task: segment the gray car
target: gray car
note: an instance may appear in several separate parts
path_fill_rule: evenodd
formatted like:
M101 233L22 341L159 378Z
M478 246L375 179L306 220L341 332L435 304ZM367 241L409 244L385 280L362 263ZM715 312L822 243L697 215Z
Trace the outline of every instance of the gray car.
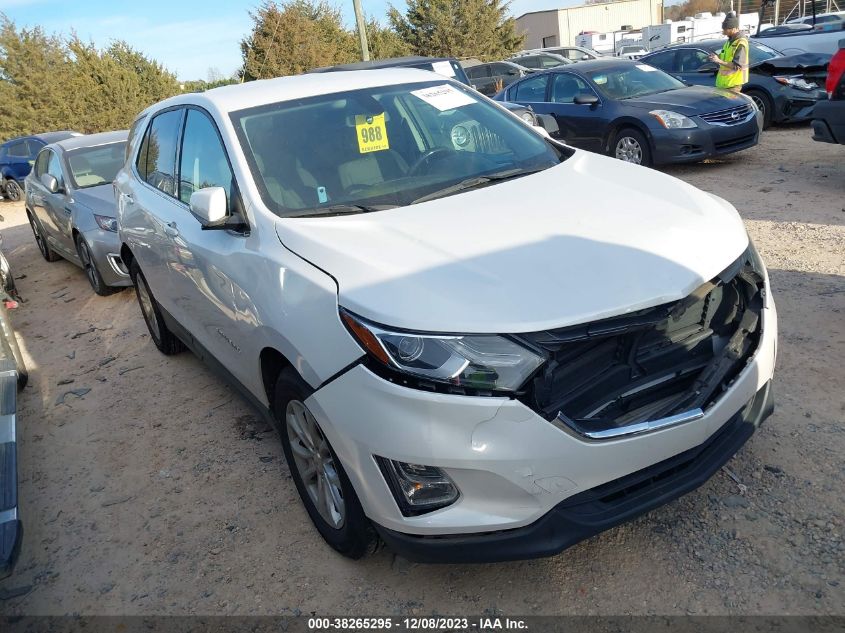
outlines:
M124 159L127 135L127 130L76 137L47 145L38 155L34 167L25 180L25 193L27 215L38 247L47 261L55 261L62 257L83 268L95 293L99 295L108 295L116 288L133 285L128 272L120 258L114 192L112 182Z

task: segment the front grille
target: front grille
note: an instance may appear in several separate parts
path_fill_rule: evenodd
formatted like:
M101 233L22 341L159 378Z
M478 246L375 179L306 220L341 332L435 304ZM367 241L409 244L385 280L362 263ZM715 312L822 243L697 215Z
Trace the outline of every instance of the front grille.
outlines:
M714 149L717 151L723 151L728 150L748 144L753 142L755 138L755 134L748 135L731 139L714 143Z
M557 420L588 437L610 436L616 431L706 408L715 401L751 358L759 342L764 289L762 266L750 247L732 266L682 300L618 317L566 328L520 335L527 342L546 351L550 359L528 386L521 400L548 420Z
M754 107L749 103L739 106L706 114L700 115L700 118L711 124L723 126L728 126L743 123L749 120L754 114Z

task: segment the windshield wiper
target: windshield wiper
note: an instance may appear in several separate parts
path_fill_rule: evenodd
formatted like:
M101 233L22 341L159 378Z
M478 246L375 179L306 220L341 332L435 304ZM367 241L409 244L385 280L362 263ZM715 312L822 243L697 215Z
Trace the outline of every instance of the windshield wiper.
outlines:
M425 195L412 201L410 204L415 204L431 200L490 183L528 175L545 170L545 168L530 170L525 170L518 168L494 173L490 174L477 176L466 179L452 185Z
M386 210L394 208L398 205L383 204L379 205L345 204L335 204L323 207L319 207L305 210L291 217L322 217L349 214L366 213Z

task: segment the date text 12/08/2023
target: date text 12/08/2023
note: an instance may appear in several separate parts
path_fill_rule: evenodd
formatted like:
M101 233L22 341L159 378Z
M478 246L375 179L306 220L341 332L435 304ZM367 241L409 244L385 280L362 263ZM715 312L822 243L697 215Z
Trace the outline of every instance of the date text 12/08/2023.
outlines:
M528 630L527 624L524 619L501 617L480 617L476 618L430 616L432 617L314 617L308 619L308 629L312 631L347 630L382 630L415 631L435 630L466 631Z

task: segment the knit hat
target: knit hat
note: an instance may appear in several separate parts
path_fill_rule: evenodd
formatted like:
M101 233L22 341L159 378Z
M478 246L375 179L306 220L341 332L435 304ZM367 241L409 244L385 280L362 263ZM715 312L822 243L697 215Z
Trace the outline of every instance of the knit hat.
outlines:
M733 29L739 29L739 20L734 12L729 12L725 18L722 24L722 30Z

